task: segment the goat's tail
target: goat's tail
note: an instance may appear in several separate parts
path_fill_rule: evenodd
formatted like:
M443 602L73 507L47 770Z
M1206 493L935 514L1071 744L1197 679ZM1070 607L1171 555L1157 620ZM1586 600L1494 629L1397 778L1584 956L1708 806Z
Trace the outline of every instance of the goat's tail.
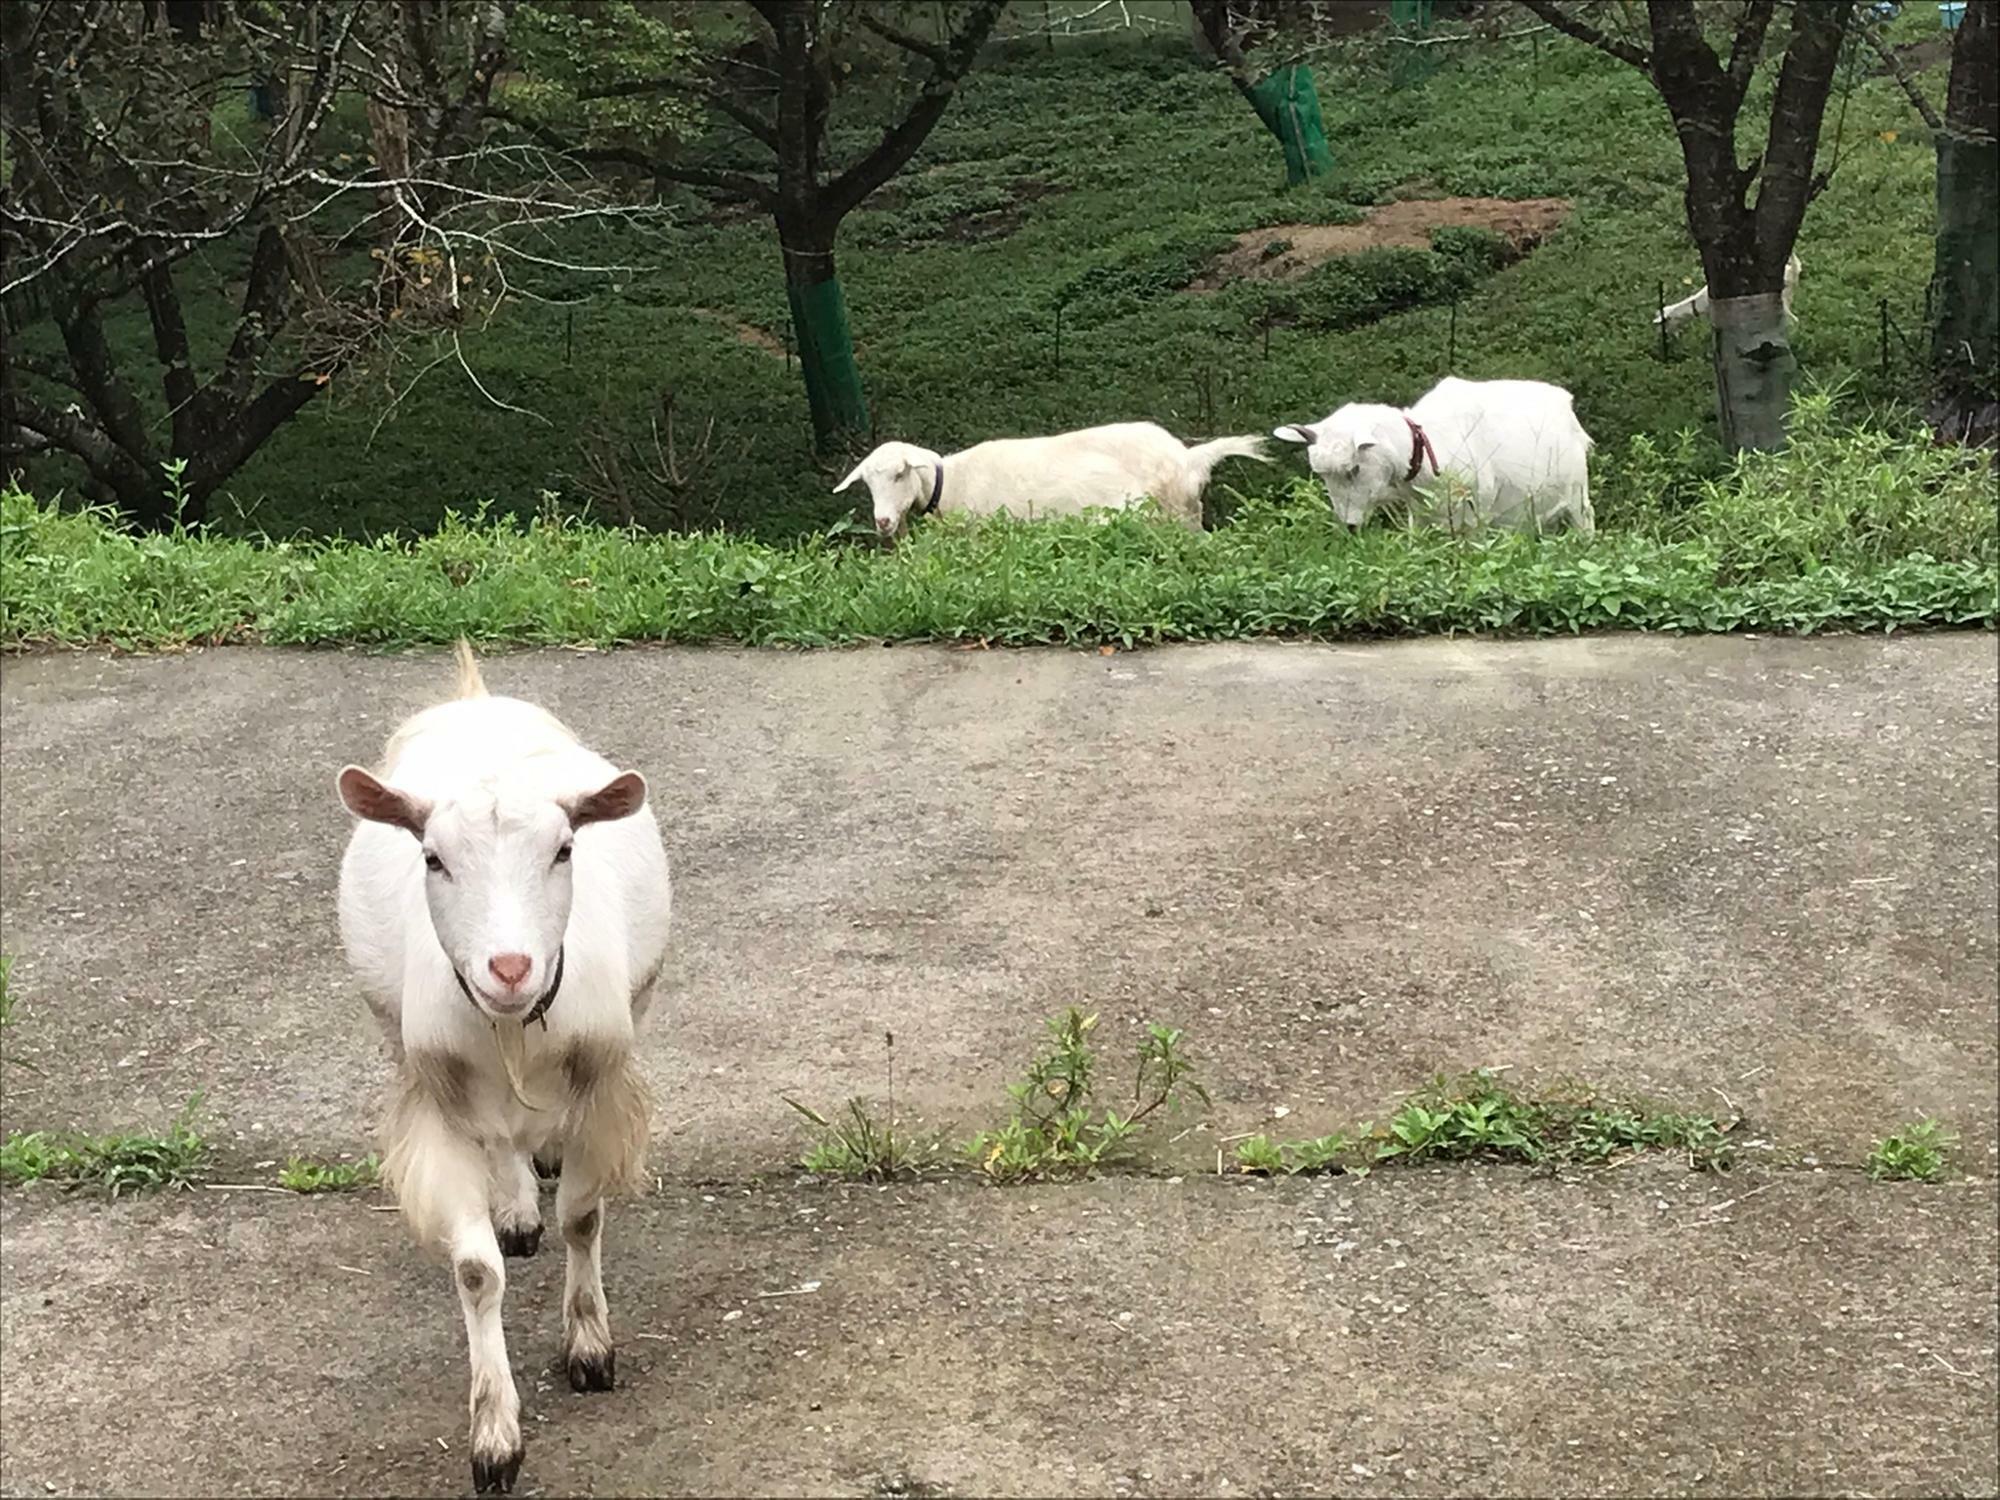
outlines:
M485 697L488 693L472 650L465 638L461 637L455 643L454 652L457 668L457 698L462 699Z
M1260 435L1241 435L1221 438L1186 448L1185 471L1193 494L1198 497L1205 488L1213 468L1221 461L1234 457L1248 458L1261 462L1270 462L1265 446L1266 439Z

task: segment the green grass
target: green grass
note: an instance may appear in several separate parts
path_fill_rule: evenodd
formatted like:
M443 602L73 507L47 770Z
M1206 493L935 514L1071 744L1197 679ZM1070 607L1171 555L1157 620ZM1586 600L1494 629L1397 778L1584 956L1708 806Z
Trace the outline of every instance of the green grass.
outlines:
M294 1155L279 1172L278 1183L282 1188L304 1195L360 1190L374 1186L379 1179L379 1160L371 1153L358 1161L326 1162Z
M99 1135L11 1131L0 1144L0 1183L15 1185L46 1180L70 1186L101 1188L114 1198L124 1193L190 1186L198 1178L209 1156L209 1145L194 1124L201 1096L194 1095L163 1135L139 1132Z
M1636 435L1712 429L1712 376L1698 325L1662 361L1650 318L1661 281L1674 299L1701 276L1684 224L1683 169L1668 113L1638 72L1556 36L1430 48L1439 68L1418 86L1391 87L1393 48L1378 34L1345 39L1314 65L1338 172L1330 183L1283 193L1278 149L1222 74L1196 64L1180 10L1158 39L1010 45L974 73L914 162L844 226L838 253L861 363L882 433L946 449L989 437L1148 417L1193 438L1316 417L1349 398L1409 402L1446 370L1449 320L1431 262L1404 260L1395 296L1339 268L1286 294L1319 310L1262 338L1263 288L1196 297L1177 290L1231 234L1287 223L1350 220L1365 206L1408 193L1567 197L1575 207L1566 225L1526 260L1458 286L1455 374L1552 378L1575 391L1582 422L1611 453ZM741 336L741 325L782 340L788 324L769 221L713 215L694 197L661 244L596 229L570 246L585 258L646 264L636 275L542 275L531 289L570 305L516 301L487 330L465 332L466 355L497 397L542 414L539 421L489 405L448 361L374 431L388 399L380 378L344 377L238 474L216 511L235 530L366 536L431 529L453 510L533 514L543 488L577 503L579 429L594 422L642 438L663 389L677 390L681 433L716 420L711 463L682 497L637 516L646 525L717 521L778 541L821 528L846 510L828 491L841 470L813 458L797 369ZM1892 81L1868 76L1830 105L1820 166L1839 164L1804 224L1796 344L1805 371L1829 380L1853 375L1875 399L1910 396L1921 372L1898 336L1881 374L1879 302L1918 344L1931 259L1935 155ZM223 287L241 278L246 248L235 243L197 255L188 270L191 333L205 358L225 341ZM837 150L850 151L879 126L869 88L857 83L839 103ZM151 332L136 300L111 330L119 346L146 350ZM1896 36L1934 34L1934 14L1913 5L1891 28ZM31 472L42 493L77 487L79 475L57 464ZM1750 109L1768 113L1769 73L1756 80ZM1061 364L1052 349L1057 302L1064 301ZM145 364L141 396L158 407L157 381Z
M1874 1143L1866 1161L1867 1174L1874 1180L1935 1182L1943 1178L1951 1151L1959 1144L1957 1136L1936 1120L1925 1119L1908 1125Z
M0 1028L8 1024L13 1020L14 997L11 986L11 972L14 960L11 955L0 954Z
M362 542L256 542L210 532L143 538L12 490L0 496L0 643L169 648L192 642L400 645L452 641L612 644L637 640L823 646L874 640L975 639L997 643L1139 643L1266 636L1361 637L1468 631L1530 635L1613 629L1788 632L1993 624L2000 611L2000 541L1989 460L1865 423L1847 428L1832 394L1814 393L1798 403L1793 447L1708 472L1691 443L1639 443L1603 472L1597 537L1422 533L1382 525L1349 537L1309 482L1242 505L1231 523L1199 536L1143 515L1025 524L933 518L890 552L839 531L780 547L715 532L653 535L594 527L551 514L532 522L449 517L433 535Z

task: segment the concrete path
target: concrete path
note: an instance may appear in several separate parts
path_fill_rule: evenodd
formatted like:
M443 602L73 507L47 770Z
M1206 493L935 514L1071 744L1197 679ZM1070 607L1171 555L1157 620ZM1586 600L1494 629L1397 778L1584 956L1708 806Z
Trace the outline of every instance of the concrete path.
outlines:
M622 1343L618 1392L578 1399L552 1377L561 1264L547 1256L512 1274L507 1319L531 1437L523 1488L542 1493L1983 1493L2000 1488L1995 1429L2000 762L1994 637L1201 647L1114 656L962 651L536 653L488 660L489 684L546 703L595 745L648 773L675 866L678 948L645 1059L659 1091L655 1194L612 1215L605 1279ZM347 824L330 780L451 681L443 660L232 650L150 661L36 655L0 665L0 924L20 995L0 1071L5 1128L157 1124L200 1088L228 1181L268 1180L273 1158L366 1149L386 1070L337 951L331 886ZM206 1191L113 1205L40 1188L0 1194L0 1489L8 1493L446 1493L464 1485L462 1332L444 1272L419 1260L375 1202ZM960 1180L876 1190L794 1182L798 1134L781 1092L824 1105L885 1088L884 1032L894 1032L898 1108L958 1137L993 1119L1046 1014L1074 1001L1102 1012L1105 1043L1122 1054L1148 1018L1186 1026L1216 1110L1133 1175L1082 1187L998 1191ZM1747 1166L1719 1180L1648 1162L1572 1183L1469 1167L1274 1186L1214 1178L1219 1138L1261 1127L1299 1136L1373 1117L1440 1068L1576 1077L1749 1119ZM1943 1188L1880 1187L1849 1170L1876 1135L1921 1113L1946 1118L1964 1137L1961 1177Z

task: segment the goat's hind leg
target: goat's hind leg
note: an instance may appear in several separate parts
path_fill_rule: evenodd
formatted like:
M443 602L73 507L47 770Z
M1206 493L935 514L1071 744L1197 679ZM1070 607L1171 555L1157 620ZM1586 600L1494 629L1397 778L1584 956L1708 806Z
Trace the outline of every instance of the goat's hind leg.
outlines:
M540 1212L537 1178L528 1156L503 1141L488 1146L492 1214L499 1246L504 1256L519 1258L531 1257L537 1252L543 1229Z

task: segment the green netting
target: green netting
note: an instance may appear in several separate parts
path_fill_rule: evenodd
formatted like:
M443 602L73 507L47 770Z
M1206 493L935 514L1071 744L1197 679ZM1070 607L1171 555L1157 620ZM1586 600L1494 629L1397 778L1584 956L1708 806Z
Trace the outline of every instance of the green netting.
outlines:
M822 443L839 432L865 432L869 425L867 405L855 359L841 284L836 276L810 285L787 284L788 300L815 433Z
M1424 82L1436 72L1441 62L1438 48L1403 45L1392 39L1390 44L1393 52L1390 73L1391 89L1400 89ZM1395 37L1412 38L1429 30L1434 18L1435 0L1391 0L1390 21Z
M1250 87L1248 95L1261 120L1278 139L1284 152L1288 184L1296 185L1312 177L1331 174L1334 164L1326 136L1315 84L1309 65L1294 64L1280 67Z
M1432 19L1435 0L1390 0L1390 19L1392 24L1399 26L1410 26L1420 30L1427 29Z

